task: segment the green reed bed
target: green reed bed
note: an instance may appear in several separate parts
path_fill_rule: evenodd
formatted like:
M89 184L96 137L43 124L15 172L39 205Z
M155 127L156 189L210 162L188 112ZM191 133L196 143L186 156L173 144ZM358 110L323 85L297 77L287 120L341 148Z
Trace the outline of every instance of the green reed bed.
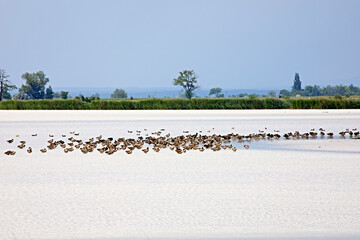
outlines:
M0 102L0 109L7 110L135 110L158 109L360 109L360 99L332 99L328 98L308 99L288 99L266 98L247 99L237 98L226 98L224 99L193 99L189 100L185 99L152 99L130 100L97 100L89 102L74 99L64 100L12 100Z

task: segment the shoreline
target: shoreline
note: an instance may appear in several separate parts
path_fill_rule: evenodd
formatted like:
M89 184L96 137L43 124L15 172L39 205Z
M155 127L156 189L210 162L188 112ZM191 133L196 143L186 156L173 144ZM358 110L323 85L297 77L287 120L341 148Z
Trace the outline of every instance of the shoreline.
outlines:
M82 120L92 121L135 120L198 120L215 119L213 120L226 119L230 120L239 119L251 119L265 117L268 119L295 119L299 118L303 119L314 118L331 118L335 119L344 118L360 119L360 109L288 109L271 110L267 109L261 110L255 109L253 110L0 110L0 122L5 121L84 121ZM336 115L338 114L343 114L340 116Z

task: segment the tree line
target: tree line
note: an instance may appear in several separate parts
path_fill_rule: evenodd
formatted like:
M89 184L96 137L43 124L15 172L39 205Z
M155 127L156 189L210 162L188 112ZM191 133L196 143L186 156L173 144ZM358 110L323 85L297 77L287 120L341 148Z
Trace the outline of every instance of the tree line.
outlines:
M6 70L0 69L0 101L3 99L11 100L9 99L20 100L28 100L32 99L36 100L43 99L52 99L56 98L61 99L66 99L71 98L68 91L54 92L50 84L48 87L49 79L42 70L34 73L30 73L26 72L21 77L25 82L19 89L18 93L11 96L10 92L18 88L14 85L13 85L9 79L10 76L6 74ZM85 102L89 102L100 99L99 94L95 94L89 97L86 97L80 94L80 95L75 97L76 100L80 100ZM127 98L127 93L122 89L116 89L111 96L113 98Z
M65 99L70 98L67 91L54 92L51 85L45 86L49 83L49 79L42 70L34 73L25 73L20 77L26 82L19 87L19 92L13 96L11 96L10 92L18 88L10 82L9 77L3 69L0 69L0 101L3 99L16 99L20 100L39 99L49 99L58 98ZM355 86L352 84L348 86L341 85L321 87L317 85L309 85L302 89L299 73L295 73L294 81L291 91L284 89L280 90L279 97L294 96L332 96L336 95L341 96L347 96L360 95L360 88ZM173 85L182 87L183 92L182 96L189 99L196 97L195 90L199 89L198 80L198 76L194 70L185 70L180 72L178 77L173 80ZM128 98L128 95L125 90L116 88L111 95L111 98ZM217 98L221 98L225 96L222 92L222 87L210 88L209 95ZM88 102L100 99L99 94L89 97L85 97L81 94L74 99L76 99ZM247 97L254 98L259 95L253 94L248 94L241 93L230 97ZM276 97L276 91L271 91L266 95L261 95L264 97Z
M21 79L25 80L25 84L22 84L20 88L18 93L13 96L9 92L18 88L10 82L9 78L9 74L8 76L5 71L6 70L0 69L0 101L3 99L16 99L20 100L39 99L51 99L55 98L68 99L68 92L64 91L58 92L54 92L51 86L46 87L49 80L43 71L39 71L34 73L27 73L22 74Z
M291 91L284 89L281 90L280 93L281 96L308 96L312 97L319 96L333 96L337 95L342 96L359 96L360 94L360 88L355 86L352 84L348 86L342 85L337 85L333 86L329 85L325 87L321 87L317 85L308 85L303 88L301 87L301 83L299 73L295 73L295 75L293 85Z

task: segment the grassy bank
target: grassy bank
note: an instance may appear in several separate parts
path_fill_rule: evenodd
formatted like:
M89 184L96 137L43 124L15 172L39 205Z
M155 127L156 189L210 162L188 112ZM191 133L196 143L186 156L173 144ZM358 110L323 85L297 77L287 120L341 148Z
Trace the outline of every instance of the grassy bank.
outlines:
M280 99L274 98L252 99L246 99L226 98L224 99L194 99L190 100L182 99L153 99L131 100L98 100L90 102L91 103L73 99L67 100L12 100L0 102L0 109L7 110L33 110L37 109L50 110L134 110L157 109L360 109L360 99L327 99L323 98L319 99Z

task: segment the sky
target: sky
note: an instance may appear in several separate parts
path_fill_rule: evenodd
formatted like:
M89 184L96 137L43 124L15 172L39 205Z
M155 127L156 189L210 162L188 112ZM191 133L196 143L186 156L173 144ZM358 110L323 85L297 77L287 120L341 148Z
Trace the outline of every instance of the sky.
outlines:
M303 86L316 84L320 86L342 84L354 84L360 87L360 0L220 0L216 1L210 0L130 0L126 1L112 0L0 0L0 67L10 75L10 80L19 87L24 81L20 76L26 72L44 71L53 87L127 88L131 87L152 88L171 87L173 79L183 70L193 70L199 75L198 82L201 88L221 87L225 89L291 89L295 72L299 73Z

